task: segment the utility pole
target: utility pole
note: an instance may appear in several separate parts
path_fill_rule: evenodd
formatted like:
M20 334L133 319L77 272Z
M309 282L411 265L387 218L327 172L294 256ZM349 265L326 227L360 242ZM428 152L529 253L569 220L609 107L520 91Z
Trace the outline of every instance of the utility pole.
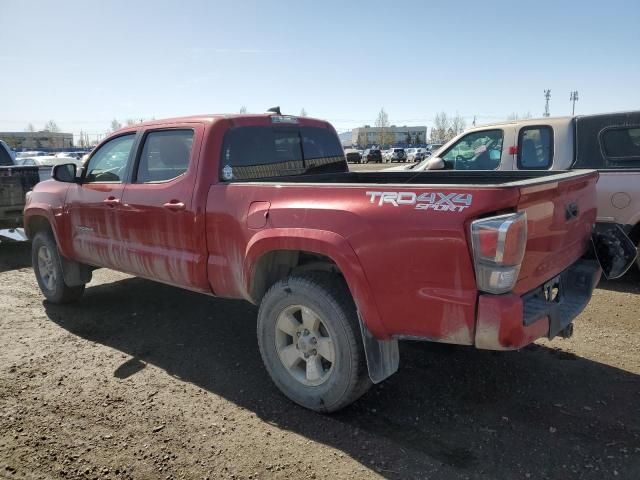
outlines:
M572 115L575 115L575 102L579 100L578 95L578 91L574 91L570 92L570 100L572 103Z
M548 90L544 90L545 104L545 110L543 115L544 117L548 117L550 116L549 107L549 103L551 96L551 89L546 89Z

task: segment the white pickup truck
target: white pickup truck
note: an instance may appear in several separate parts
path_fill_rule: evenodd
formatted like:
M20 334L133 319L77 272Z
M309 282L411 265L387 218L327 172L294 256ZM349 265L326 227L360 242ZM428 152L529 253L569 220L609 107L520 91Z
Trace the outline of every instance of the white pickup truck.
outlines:
M425 170L549 170L598 169L600 176L597 184L598 200L598 221L616 223L624 227L633 241L640 247L640 111L569 117L531 119L480 126L466 131L444 145L430 157L417 164L387 169L416 171Z

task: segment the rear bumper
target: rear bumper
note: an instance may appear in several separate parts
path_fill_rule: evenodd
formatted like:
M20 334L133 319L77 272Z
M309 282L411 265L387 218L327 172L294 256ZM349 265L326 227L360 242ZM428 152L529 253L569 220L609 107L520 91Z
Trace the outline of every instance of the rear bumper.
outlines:
M587 305L600 278L602 270L597 260L584 258L577 261L555 278L522 296L513 294L497 295L483 294L479 296L475 337L475 346L482 349L501 350L519 349L542 337L552 338L568 327Z

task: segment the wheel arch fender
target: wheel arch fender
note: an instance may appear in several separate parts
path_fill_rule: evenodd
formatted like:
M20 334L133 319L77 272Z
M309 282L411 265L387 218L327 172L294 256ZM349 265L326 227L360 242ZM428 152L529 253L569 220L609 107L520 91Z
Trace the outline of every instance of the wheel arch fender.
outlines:
M76 286L83 285L91 281L92 276L92 272L89 266L70 260L71 256L69 251L65 247L68 242L60 242L59 233L52 212L46 209L37 207L33 208L30 207L25 215L24 222L25 233L31 241L41 231L49 231L53 236L61 258L63 272L65 283L69 286Z
M244 286L252 301L256 301L251 295L253 282L260 259L269 252L285 250L315 253L326 257L333 261L344 277L358 312L369 375L374 383L378 383L397 371L399 360L397 339L391 338L384 327L373 295L364 271L356 254L346 238L333 232L323 230L279 228L260 231L249 242L246 249L243 270Z
M57 244L59 249L61 249L61 244L58 233L57 227L53 213L47 209L39 207L30 207L25 211L24 224L25 233L30 240L32 240L38 232L44 229L51 231Z

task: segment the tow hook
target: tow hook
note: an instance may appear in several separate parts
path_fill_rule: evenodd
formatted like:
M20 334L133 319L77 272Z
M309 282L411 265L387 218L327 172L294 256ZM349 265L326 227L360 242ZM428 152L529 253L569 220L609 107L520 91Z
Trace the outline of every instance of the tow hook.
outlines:
M565 339L568 339L572 337L573 333L573 325L571 322L570 324L560 331L558 335Z

